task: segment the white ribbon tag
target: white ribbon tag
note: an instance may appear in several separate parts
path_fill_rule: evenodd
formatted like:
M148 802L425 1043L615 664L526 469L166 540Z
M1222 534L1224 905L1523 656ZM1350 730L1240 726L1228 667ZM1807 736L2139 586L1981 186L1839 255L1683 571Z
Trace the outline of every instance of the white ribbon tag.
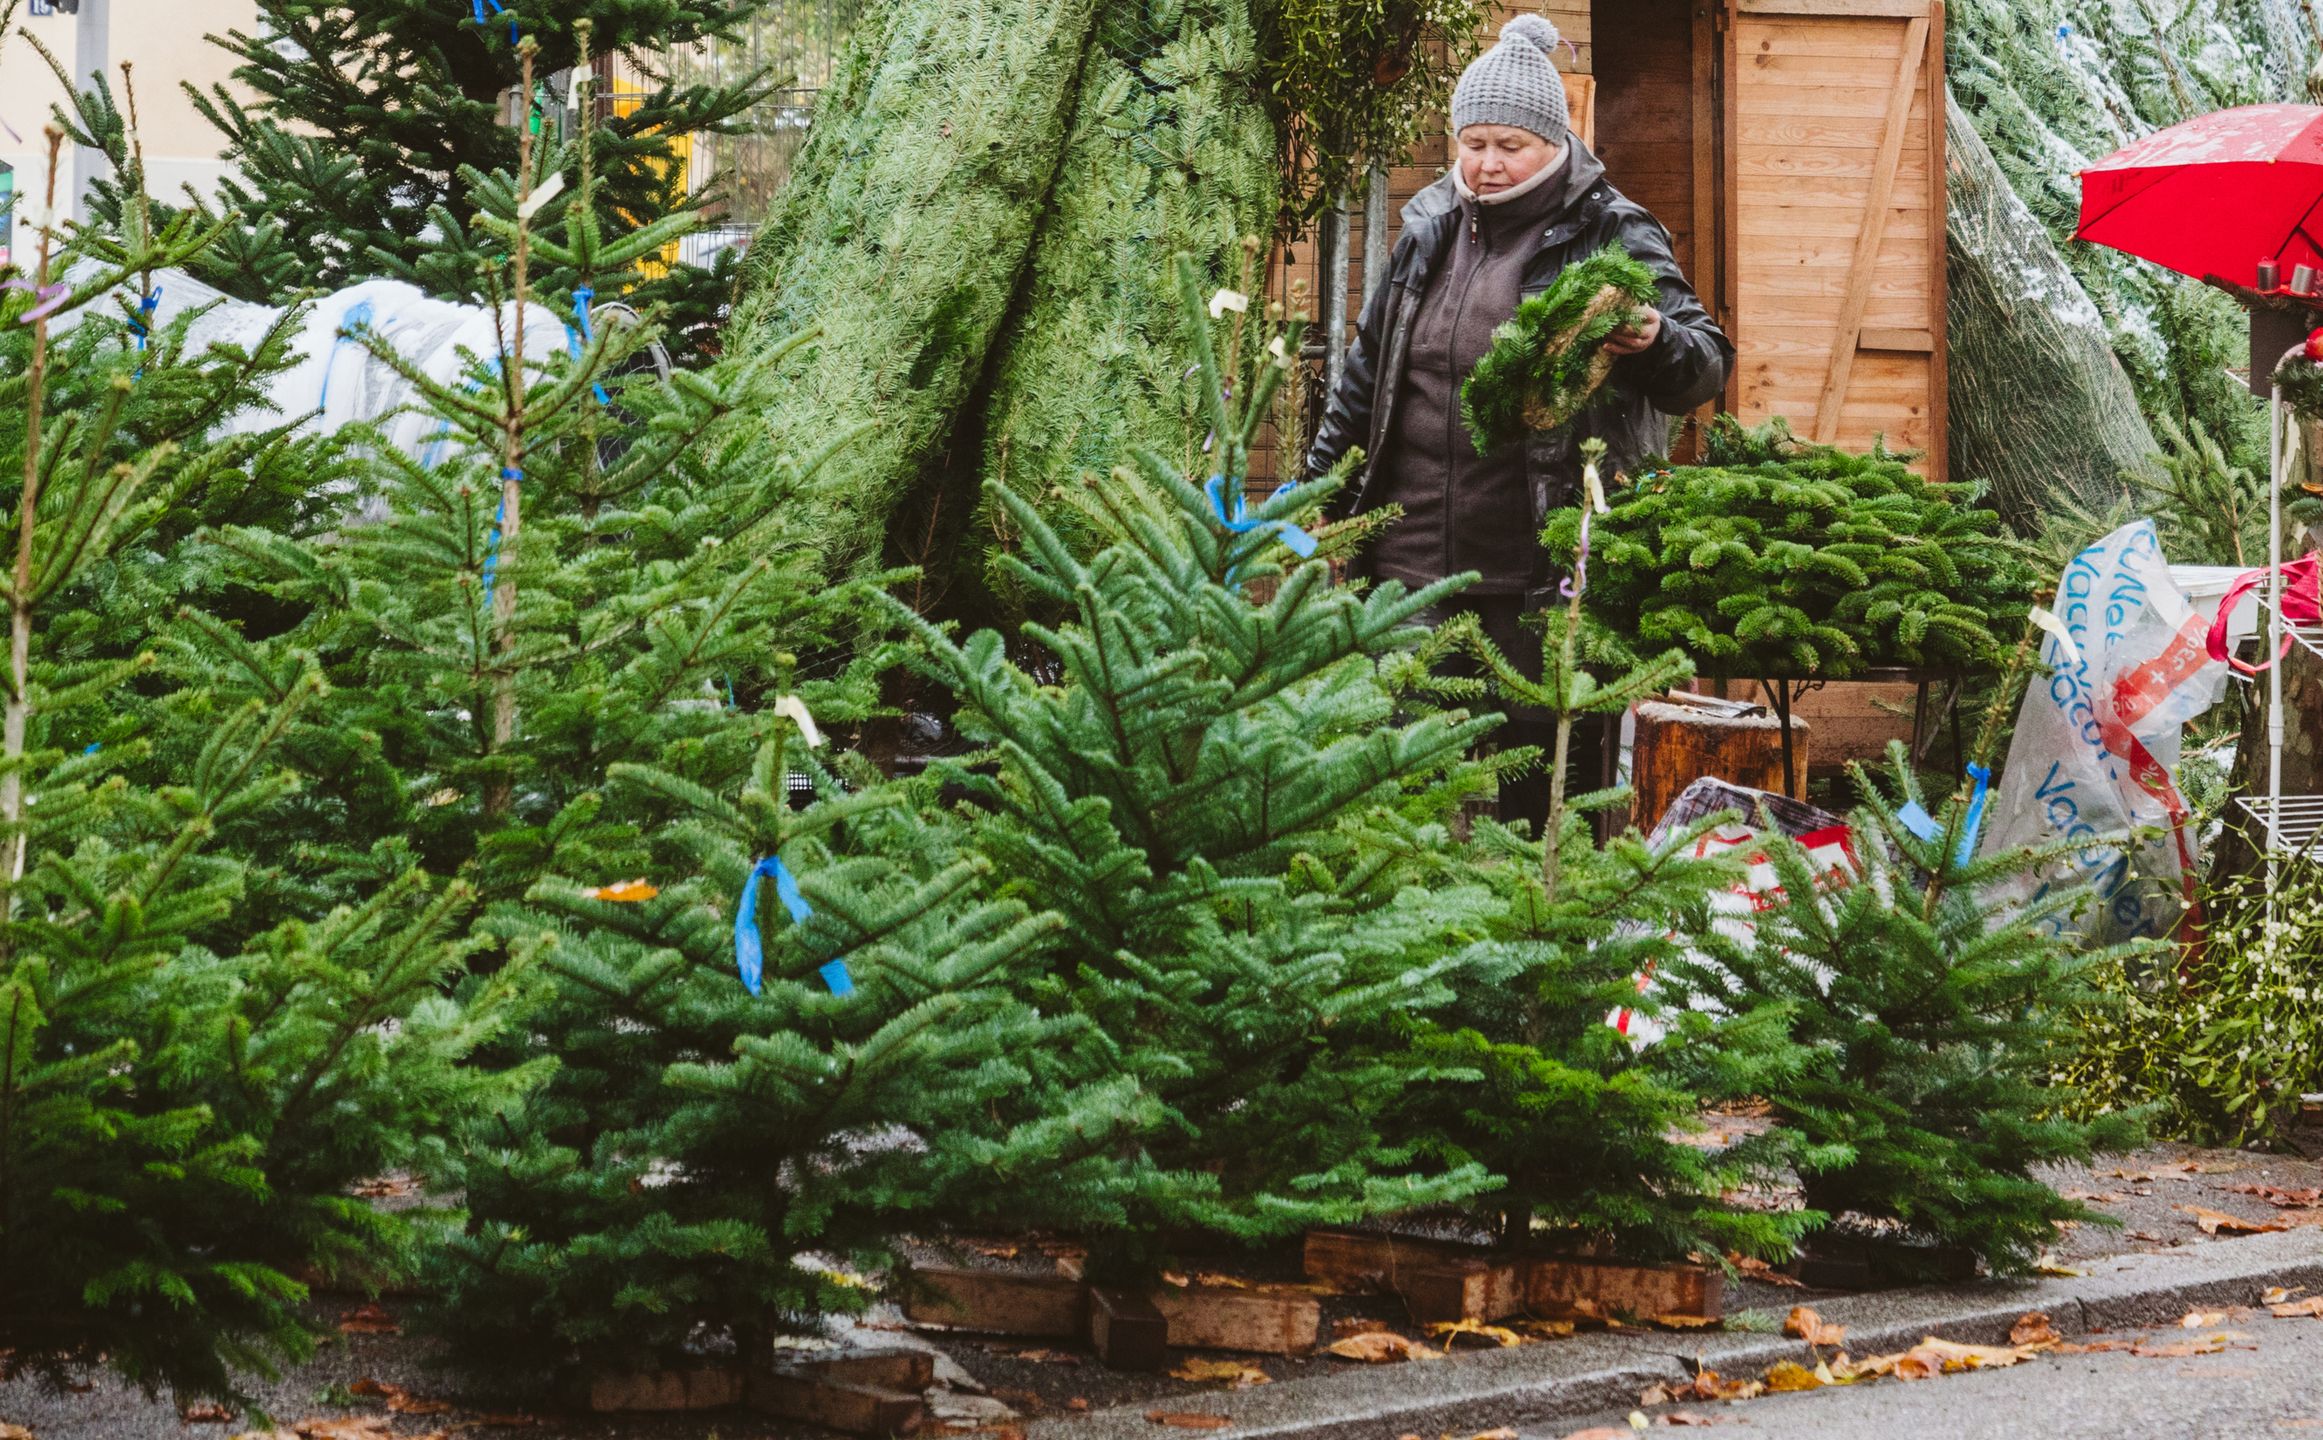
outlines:
M2067 626L2057 615L2045 608L2033 607L2029 613L2029 618L2036 627L2052 636L2058 643L2068 663L2075 666L2082 664L2081 654Z
M1212 319L1218 319L1227 311L1242 313L1247 311L1249 300L1247 296L1231 289L1222 288L1214 294L1209 303L1209 313Z
M519 220L529 220L549 201L561 192L565 184L565 177L561 171L553 174L518 205L517 212Z
M824 738L804 702L797 695L785 695L778 698L772 708L775 714L788 717L796 723L810 748L820 748L824 743Z
M1610 508L1603 490L1598 470L1594 463L1585 467L1583 478L1586 498L1598 515L1610 515Z

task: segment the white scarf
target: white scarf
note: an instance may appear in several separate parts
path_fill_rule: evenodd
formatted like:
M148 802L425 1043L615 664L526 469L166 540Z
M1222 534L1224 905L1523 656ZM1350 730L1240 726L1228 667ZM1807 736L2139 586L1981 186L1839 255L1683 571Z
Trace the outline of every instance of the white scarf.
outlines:
M1455 163L1452 169L1457 194L1464 200L1470 200L1482 206L1493 206L1510 202L1534 191L1562 172L1570 161L1571 148L1568 144L1559 157L1522 182L1491 195L1479 195L1470 188L1461 165Z

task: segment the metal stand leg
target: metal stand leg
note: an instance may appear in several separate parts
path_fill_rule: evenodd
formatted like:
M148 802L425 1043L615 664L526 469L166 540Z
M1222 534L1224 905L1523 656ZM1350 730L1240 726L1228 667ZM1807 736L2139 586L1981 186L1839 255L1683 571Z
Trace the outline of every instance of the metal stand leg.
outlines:
M1788 679L1771 681L1769 687L1773 696L1779 724L1785 795L1793 798L1802 798L1797 780L1792 728L1792 685Z

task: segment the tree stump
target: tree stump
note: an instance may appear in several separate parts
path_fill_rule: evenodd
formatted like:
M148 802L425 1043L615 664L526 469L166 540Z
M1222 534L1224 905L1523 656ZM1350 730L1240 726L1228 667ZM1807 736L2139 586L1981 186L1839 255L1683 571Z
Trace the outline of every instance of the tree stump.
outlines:
M1780 722L1768 707L1674 693L1637 706L1632 768L1635 824L1649 830L1692 781L1710 776L1738 786L1783 793L1785 788ZM1797 797L1803 799L1808 768L1810 726L1801 716L1791 716Z

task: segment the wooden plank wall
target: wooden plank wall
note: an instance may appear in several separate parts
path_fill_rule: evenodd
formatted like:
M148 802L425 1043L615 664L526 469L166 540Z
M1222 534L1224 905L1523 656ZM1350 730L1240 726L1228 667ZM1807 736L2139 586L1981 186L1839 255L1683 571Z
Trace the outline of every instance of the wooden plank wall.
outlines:
M1925 451L1936 474L1943 466L1944 197L1941 4L1895 0L1849 5L1823 0L1738 0L1728 60L1729 175L1736 219L1728 237L1740 358L1732 403L1746 421L1783 415L1804 435L1856 449L1883 435L1892 447Z

